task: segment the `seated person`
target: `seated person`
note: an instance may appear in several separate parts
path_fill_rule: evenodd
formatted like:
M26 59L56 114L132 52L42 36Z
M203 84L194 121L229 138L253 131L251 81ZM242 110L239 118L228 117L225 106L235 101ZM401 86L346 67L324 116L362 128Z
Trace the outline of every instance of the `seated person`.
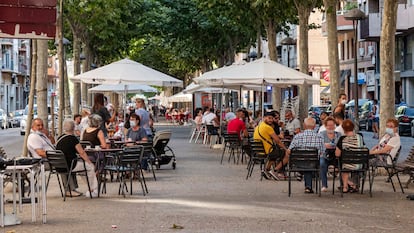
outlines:
M299 119L295 118L292 111L290 110L286 110L285 115L285 130L288 132L285 132L289 134L284 136L288 136L292 137L297 134L300 133L301 127L301 125Z
M302 148L306 149L313 148L317 148L321 158L325 152L325 148L323 139L321 135L317 134L314 130L316 126L316 121L313 117L309 117L304 120L304 126L305 130L294 137L290 145L288 150L286 151L286 155L284 159L284 163L287 163L292 149L297 148ZM313 193L312 186L312 172L303 172L304 176L305 189L305 193Z
M270 171L272 166L274 166L279 156L278 151L272 149L276 146L283 150L287 149L285 145L281 141L279 137L276 134L272 126L273 122L274 114L273 112L266 112L264 115L263 120L255 129L253 139L262 141L264 148L265 152L269 155L269 159L265 165L265 169L262 174L264 178L269 179L272 177L273 179L278 180L279 178L277 174L272 171ZM282 164L280 163L276 165L278 171L283 165L288 163L287 162Z
M227 133L230 134L235 134L239 135L239 138L242 139L241 135L242 136L245 138L249 137L248 136L248 134L245 123L242 120L244 116L244 113L242 109L237 109L236 112L236 116L234 119L230 120L227 126Z
M34 118L36 119L33 119L31 128L30 133L28 137L27 143L27 147L30 155L34 158L46 158L46 150L54 150L55 148L52 141L48 136L47 130L43 128L44 124L43 125L43 120L39 118Z
M196 112L196 118L195 116L194 121L196 125L197 130L200 130L201 129L202 121L203 113L201 109L197 109Z
M43 126L43 120L39 118L35 118L32 122L31 132L28 137L27 146L30 156L34 158L46 158L46 150L55 150L55 146L53 144L54 141L52 137L49 136L47 130ZM76 178L76 175L73 175L69 181L69 185L71 189L72 196L79 196L83 194L76 190L78 186ZM62 179L64 185L66 185L67 175L61 175ZM46 162L45 167L46 170L50 170L49 164ZM70 196L70 193L65 195Z
M90 189L85 194L88 198L91 194L93 198L98 196L98 185L97 178L95 172L94 165L89 159L86 153L83 149L78 140L76 136L74 135L75 125L74 121L70 119L66 119L63 123L63 129L64 133L59 137L56 145L56 149L62 151L65 155L69 168L74 160L75 161L72 171L77 171L84 170L86 167L88 179L90 184ZM78 160L77 154L79 154L81 158L85 161L85 166L84 168L83 162L79 161Z
M335 162L335 153L336 145L341 135L339 132L334 131L336 126L335 127L335 122L334 118L330 117L329 117L324 120L324 128L326 129L319 133L323 138L324 140L325 149L326 149L324 154L320 158L320 175L322 183L322 191L326 193L328 187L327 180L328 165L336 163Z
M92 146L92 147L99 146L104 149L109 148L107 144L105 139L104 134L100 127L101 126L102 118L97 114L93 114L89 116L88 127L86 128L81 136L81 141L87 141L91 142Z
M374 146L370 151L370 154L375 155L375 158L370 160L370 164L374 166L384 166L392 164L392 159L394 159L401 145L401 141L398 132L398 121L395 119L388 119L386 122L386 128L384 136L381 139L378 145ZM390 155L391 157L387 156Z
M336 148L335 153L336 157L340 157L343 149L348 149L353 150L351 149L361 148L365 146L362 136L354 133L354 129L355 125L351 120L347 119L342 122L342 127L345 133L344 135L339 138ZM344 193L351 192L358 192L358 188L356 184L349 180L349 173L345 171L342 175L342 190ZM348 169L352 169L356 168L361 164L343 164L343 167L346 167Z
M102 118L97 114L91 114L89 117L88 127L86 128L81 136L81 141L89 141L94 149L96 146L100 146L100 148L105 149L110 148L110 147L106 142L103 131L102 132L101 126ZM88 153L89 156L92 161L95 162L99 159L99 160L103 159L103 153Z
M127 132L126 136L127 140L133 142L148 141L148 138L145 130L141 127L140 126L140 117L134 113L132 113L129 120L130 124L130 127Z

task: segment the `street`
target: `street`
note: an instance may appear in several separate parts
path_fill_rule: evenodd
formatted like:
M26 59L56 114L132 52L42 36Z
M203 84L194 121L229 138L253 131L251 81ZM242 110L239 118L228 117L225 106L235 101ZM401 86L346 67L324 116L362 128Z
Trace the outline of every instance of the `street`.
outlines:
M60 196L55 175L51 180L51 184L48 190L48 222L44 226L40 222L30 223L30 209L28 205L24 206L23 213L19 213L22 221L21 225L7 227L5 231L12 230L19 232L126 232L244 232L347 232L396 232L409 233L414 231L414 219L412 213L412 206L414 202L406 200L406 195L413 192L414 186L411 184L405 195L398 191L394 193L390 184L384 182L385 177L375 177L373 196L371 199L366 188L364 194L345 194L343 199L337 191L334 196L330 191L321 196L303 193L303 182L292 182L292 197L287 196L288 181L280 181L260 180L260 172L256 166L251 178L246 180L246 164L220 163L221 150L214 150L205 145L188 143L189 127L177 126L157 126L158 130L170 128L173 130L173 137L169 144L177 156L177 170L172 170L170 165L164 165L156 171L157 181L153 180L151 173L146 173L149 194L143 197L138 183L134 183L133 196L128 195L124 198L118 194L118 182L108 183L107 192L100 197L91 200L85 197L69 198L64 203ZM85 190L85 185L80 178L80 190ZM329 189L332 189L332 181L329 177ZM12 207L6 204L6 213ZM1 140L6 137L1 130ZM16 142L21 138L12 136Z

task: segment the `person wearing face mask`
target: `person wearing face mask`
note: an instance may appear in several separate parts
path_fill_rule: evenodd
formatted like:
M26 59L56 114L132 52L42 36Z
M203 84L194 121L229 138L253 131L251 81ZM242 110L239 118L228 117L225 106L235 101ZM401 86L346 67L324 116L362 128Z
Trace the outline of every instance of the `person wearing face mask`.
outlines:
M401 141L398 132L398 121L395 119L388 119L386 122L386 128L385 133L377 145L370 150L370 154L375 155L375 158L370 160L371 165L383 166L388 164L392 164L392 160L396 155L401 145ZM390 154L391 158L388 156Z
M322 183L322 186L321 191L326 193L328 189L327 178L328 166L330 165L334 165L336 161L335 158L335 153L336 145L339 139L342 135L341 133L335 131L335 119L332 117L327 117L324 121L324 128L326 129L319 133L323 138L325 149L326 149L324 154L320 158L320 175Z
M140 117L134 113L132 113L130 117L130 126L131 126L128 130L126 136L127 139L133 142L142 141L148 141L148 138L145 130L143 129L145 128L140 127Z
M337 105L334 110L333 113L333 114L338 113L342 113L343 116L345 116L345 106L347 102L347 95L343 93L341 94L340 94Z

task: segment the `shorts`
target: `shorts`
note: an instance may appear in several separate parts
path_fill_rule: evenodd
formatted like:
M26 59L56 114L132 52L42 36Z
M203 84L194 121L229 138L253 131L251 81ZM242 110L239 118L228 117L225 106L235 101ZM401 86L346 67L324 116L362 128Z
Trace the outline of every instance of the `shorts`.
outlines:
M375 123L379 123L379 117L374 117L373 122Z

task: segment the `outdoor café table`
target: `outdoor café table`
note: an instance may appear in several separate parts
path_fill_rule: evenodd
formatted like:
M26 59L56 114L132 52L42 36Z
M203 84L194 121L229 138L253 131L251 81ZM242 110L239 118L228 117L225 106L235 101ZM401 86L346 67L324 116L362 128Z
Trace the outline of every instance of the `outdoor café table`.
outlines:
M32 212L32 222L36 222L36 196L40 199L41 203L42 211L42 222L46 223L47 208L46 195L46 184L44 164L40 162L35 164L27 165L11 165L7 166L5 170L1 171L0 176L0 226L3 227L6 225L13 225L20 224L20 220L17 219L15 215L17 214L16 201L17 196L16 192L15 181L17 173L18 186L21 187L21 174L27 172L30 176L30 193ZM12 174L13 184L13 214L6 217L4 206L4 180L5 176ZM22 212L22 196L20 192L24 190L19 187L19 211ZM39 193L39 185L41 185L41 193ZM40 184L39 179L41 179L41 183Z

